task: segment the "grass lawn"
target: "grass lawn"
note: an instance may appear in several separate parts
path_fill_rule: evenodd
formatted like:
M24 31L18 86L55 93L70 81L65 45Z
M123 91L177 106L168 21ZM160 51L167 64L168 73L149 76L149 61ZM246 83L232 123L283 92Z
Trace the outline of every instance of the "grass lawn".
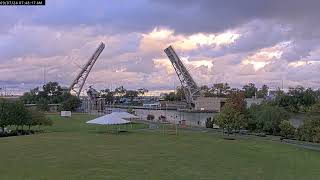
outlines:
M178 136L172 135L164 135L159 131L147 131L137 130L117 135L104 133L105 127L84 124L84 122L94 117L86 115L76 115L70 119L66 119L53 115L48 116L54 120L54 126L46 128L46 133L37 135L5 138L0 138L0 180L17 180L21 179L36 180L40 179L65 180L93 179L110 180L116 179L121 180L129 179L140 180L155 180L159 179L170 180L246 180L320 180L320 152L300 148L283 144L254 139L225 140L220 137L208 133L180 131ZM136 129L144 125L135 125Z

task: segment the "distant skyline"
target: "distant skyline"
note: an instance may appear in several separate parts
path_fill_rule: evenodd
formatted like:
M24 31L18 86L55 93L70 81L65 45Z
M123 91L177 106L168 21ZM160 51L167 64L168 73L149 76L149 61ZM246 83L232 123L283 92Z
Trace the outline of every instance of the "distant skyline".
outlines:
M285 87L301 85L306 87L319 88L320 84L320 26L318 22L320 1L316 0L270 0L266 1L256 0L153 0L127 0L117 1L85 0L81 1L77 0L47 0L46 6L32 7L0 7L0 87L6 87L20 93L41 85L46 81L56 81L64 86L68 86L79 71L79 67L87 61L101 41L106 44L106 48L97 62L88 79L85 88L92 84L97 89L116 87L122 85L128 89L146 88L152 91L162 91L171 90L179 84L177 77L163 50L169 45L173 45L196 81L200 85L210 85L221 82L227 82L233 87L241 88L245 84L252 82L258 87L265 84L273 88L281 87L283 82Z

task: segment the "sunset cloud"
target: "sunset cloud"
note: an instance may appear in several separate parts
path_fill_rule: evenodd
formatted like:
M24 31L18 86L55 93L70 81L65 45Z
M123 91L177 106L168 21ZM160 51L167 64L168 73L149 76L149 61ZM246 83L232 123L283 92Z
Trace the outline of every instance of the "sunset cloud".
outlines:
M81 4L71 0L57 0L48 2L45 7L17 7L7 8L0 11L0 17L3 21L0 30L0 86L7 86L21 92L25 91L36 86L41 86L44 81L57 81L67 87L92 54L102 40L107 45L89 77L86 86L93 85L96 89L111 88L121 85L134 89L143 87L155 91L160 92L172 89L179 85L179 81L170 62L163 51L168 45L173 45L182 60L199 85L209 85L220 82L228 82L233 86L240 87L249 82L255 83L259 86L265 84L275 88L281 85L283 80L285 87L294 86L299 84L315 88L319 88L320 64L320 26L317 22L320 14L316 7L320 6L319 1L312 0L305 2L294 0L255 2L249 0L237 1L204 0L196 1L163 1L153 0L149 1L141 0L134 1L125 0L121 2L115 1L85 1Z

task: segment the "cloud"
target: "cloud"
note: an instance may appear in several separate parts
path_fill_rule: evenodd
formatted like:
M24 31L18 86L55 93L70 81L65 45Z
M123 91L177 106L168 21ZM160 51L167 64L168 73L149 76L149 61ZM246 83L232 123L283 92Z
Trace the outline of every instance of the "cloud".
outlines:
M174 1L164 0L132 0L114 1L85 0L80 3L75 0L57 0L49 2L45 7L12 7L4 9L0 13L2 24L0 28L0 85L8 85L27 89L43 83L45 73L47 81L58 81L67 87L79 70L92 54L101 41L106 42L106 48L89 76L87 85L92 84L98 89L108 87L114 87L122 84L134 89L144 87L153 90L161 90L172 89L180 83L170 63L162 49L172 44L181 58L199 85L205 84L210 85L219 82L227 82L234 86L240 87L245 83L254 82L259 85L266 84L277 88L283 79L286 86L301 84L318 88L319 67L320 53L320 26L317 22L320 15L318 8L320 4L318 0L301 1L297 0L271 0L267 1L237 0L178 0Z

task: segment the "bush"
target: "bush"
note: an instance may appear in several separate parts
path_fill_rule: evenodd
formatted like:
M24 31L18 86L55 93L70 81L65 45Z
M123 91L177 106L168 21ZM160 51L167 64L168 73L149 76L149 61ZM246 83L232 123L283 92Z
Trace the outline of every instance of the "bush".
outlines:
M135 114L135 112L133 108L130 108L126 111L131 114Z
M147 120L151 120L151 121L155 119L155 116L151 114L148 114L147 116Z
M318 116L312 116L314 117L310 117L305 120L303 125L298 129L298 136L299 140L314 142L320 143L320 117Z
M245 128L247 125L247 118L236 108L231 104L227 103L223 108L221 112L216 116L216 123L218 126L224 130L229 134L234 130L239 130Z
M249 123L249 127L251 130L255 130L259 132L264 132L276 135L280 132L280 130L279 126L282 120L286 120L290 118L290 114L283 108L282 107L274 106L270 104L263 104L259 105L253 106L249 109L250 114Z
M74 96L71 96L69 97L64 101L61 103L61 107L58 109L61 111L74 111L81 105L81 101L78 97Z
M207 118L206 123L206 128L213 128L214 122L214 118Z
M291 125L289 121L285 120L283 122L282 120L279 126L280 130L280 132L281 136L285 138L287 138L294 135L295 131L295 128Z
M31 128L33 126L45 126L52 125L52 121L48 120L43 113L40 112L35 110L30 110L26 108L22 102L12 102L1 100L0 103L0 124L2 135L3 136L22 135L27 135L31 133L32 133ZM14 126L16 126L16 130L9 133L3 130L9 125ZM25 125L26 126L30 127L28 131L24 130Z

